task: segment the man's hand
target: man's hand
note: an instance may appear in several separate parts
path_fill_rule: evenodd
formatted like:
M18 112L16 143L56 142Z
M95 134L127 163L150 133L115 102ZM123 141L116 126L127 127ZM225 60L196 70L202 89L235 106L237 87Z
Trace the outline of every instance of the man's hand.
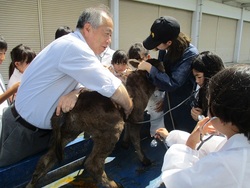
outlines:
M75 90L66 95L60 97L56 110L56 114L58 117L61 113L62 110L65 113L70 112L68 111L72 110L76 103L79 93L81 89L76 89L78 90Z
M111 100L112 100L116 103L120 105L124 110L126 117L127 119L129 115L132 112L133 108L133 104L132 100L129 95L126 89L122 83L117 89L113 95L111 96Z

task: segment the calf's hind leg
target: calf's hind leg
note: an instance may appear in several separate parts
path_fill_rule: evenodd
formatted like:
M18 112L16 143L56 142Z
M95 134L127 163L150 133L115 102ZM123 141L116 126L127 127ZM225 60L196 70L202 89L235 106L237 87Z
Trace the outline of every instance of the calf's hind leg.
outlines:
M85 168L97 182L98 183L98 187L113 188L118 188L122 186L118 184L114 181L109 179L107 175L104 170L104 165L106 157L112 152L115 146L115 145L119 139L121 132L123 128L123 122L119 122L121 123L118 123L114 130L112 130L100 131L98 134L92 135L92 137L94 144L92 151L85 161L84 166Z
M36 185L41 178L45 176L48 172L54 165L57 161L56 155L54 151L50 149L46 154L42 156L40 160L39 160L35 170L32 176L32 178L31 180L26 187L27 188L31 188L36 187Z
M56 153L57 150L54 148L57 148L56 143L58 143L54 141L52 144L52 145L47 153L41 157L37 164L36 168L32 176L32 178L28 185L27 184L26 188L30 188L35 187L39 180L46 175L49 171L58 161ZM61 132L61 139L62 139L60 144L63 150L67 144L75 139L80 133L71 131L71 133L67 132L67 129L65 125L63 125L60 130Z

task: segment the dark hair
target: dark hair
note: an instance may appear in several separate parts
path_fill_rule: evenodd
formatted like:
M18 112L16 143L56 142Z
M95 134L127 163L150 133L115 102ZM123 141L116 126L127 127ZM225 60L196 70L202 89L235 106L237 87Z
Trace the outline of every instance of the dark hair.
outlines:
M62 26L58 28L55 33L55 39L56 39L60 37L70 33L74 31L69 27L67 26Z
M86 23L90 23L91 24L93 28L98 28L104 21L104 15L105 13L108 17L112 18L112 14L110 12L108 7L104 5L101 5L97 7L92 7L85 9L79 17L76 28L80 28L79 29L83 28Z
M204 73L204 77L205 77L203 86L199 89L198 97L197 106L198 107L202 108L204 116L205 115L207 114L208 105L207 96L207 92L208 82L211 77L217 73L225 68L225 67L221 58L217 55L209 51L205 51L200 53L199 53L193 61L192 60L191 68L199 72L200 72Z
M148 50L144 47L142 43L136 43L134 44L129 48L128 53L128 55L127 53L129 59L134 59L141 60L149 54L149 50Z
M111 64L127 64L128 62L128 57L125 51L121 50L116 50L113 55L112 57Z
M204 51L197 55L197 56L193 61L191 67L191 68L196 70L196 71L204 73L204 75L206 78L210 78L214 75L219 71L225 68L225 67L221 58L217 55L209 51Z
M19 62L24 63L24 62L28 64L36 57L36 53L29 47L22 44L19 44L11 50L10 54L11 58L11 63L9 67L9 77L11 76L13 72L15 67L16 67L15 62Z
M7 51L7 47L8 47L7 43L4 38L4 37L0 35L0 47L1 51L3 48L6 52Z
M175 63L175 62L180 60L181 59L183 55L185 50L189 47L191 40L188 36L181 32L180 32L177 38L172 40L172 44L169 47L168 51L165 56L164 59L167 59L167 63L169 64L171 63ZM166 63L165 60L164 62ZM164 65L165 67L165 64Z
M245 64L243 65L239 65L227 68L221 71L211 78L209 82L209 109L211 116L215 116L219 118L224 122L230 122L234 125L239 129L239 133L243 133L250 141L250 128L249 124L250 120L250 66Z

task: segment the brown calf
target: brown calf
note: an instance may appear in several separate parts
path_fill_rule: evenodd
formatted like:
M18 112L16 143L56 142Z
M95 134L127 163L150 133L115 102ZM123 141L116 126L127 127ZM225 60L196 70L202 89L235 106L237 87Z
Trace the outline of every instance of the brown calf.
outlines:
M83 132L85 132L92 136L94 144L91 152L84 162L84 169L90 173L100 187L116 188L121 186L108 178L104 170L104 166L105 160L113 150L124 128L124 114L122 109L108 98L101 95L94 91L84 91L79 95L78 100L74 108L69 112L60 117L54 115L51 120L53 129L54 141L52 146L46 154L42 156L38 163L32 178L27 187L35 187L39 179L46 175L49 170L54 166L56 162L62 160L64 147L70 142L74 140L77 136ZM142 122L144 118L144 111L147 105L149 99L156 87L148 81L148 72L139 70L133 72L128 76L126 84L127 91L133 100L134 108L129 117L126 124L125 135L125 139L126 143L130 140L133 144L138 154L140 161L145 165L149 165L151 164L150 160L146 157L141 149L140 142L140 132L141 124L136 124L136 122ZM155 59L150 59L149 62L155 66L161 66L161 71L163 66ZM131 60L131 64L134 63L139 63Z

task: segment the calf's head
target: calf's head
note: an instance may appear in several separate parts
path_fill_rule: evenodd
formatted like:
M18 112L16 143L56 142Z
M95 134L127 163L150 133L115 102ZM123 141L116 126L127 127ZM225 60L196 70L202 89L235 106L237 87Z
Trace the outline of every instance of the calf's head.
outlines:
M143 70L136 70L140 62L136 60L130 58L129 63L129 64L134 67L134 71L128 76L126 84L126 88L130 96L133 100L134 108L132 112L129 117L129 121L132 122L138 122L143 120L143 115L149 99L154 92L156 87L153 84L149 79L148 74L148 72ZM159 71L164 71L164 67L162 63L156 59L150 59L146 61L151 64L151 65L156 67Z
M149 63L153 66L156 67L159 71L164 72L165 72L165 70L162 62L157 59L153 58L147 60L145 61ZM128 63L130 68L134 71L135 70L137 70L138 66L140 63L141 62L135 59L129 59Z

